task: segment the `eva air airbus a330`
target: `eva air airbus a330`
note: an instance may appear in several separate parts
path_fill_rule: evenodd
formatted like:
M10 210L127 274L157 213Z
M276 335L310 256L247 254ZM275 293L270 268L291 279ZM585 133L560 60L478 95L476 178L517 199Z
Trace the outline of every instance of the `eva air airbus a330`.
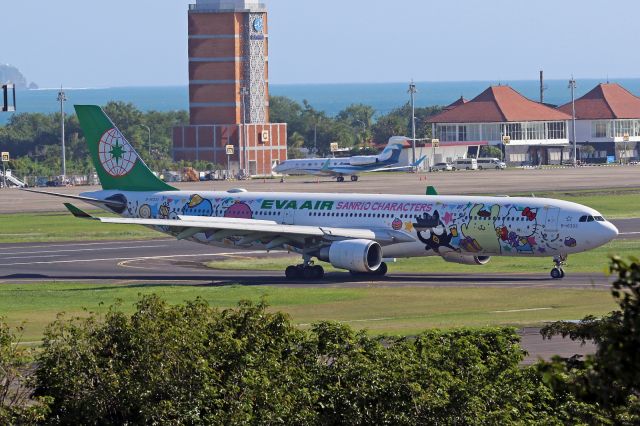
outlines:
M251 193L244 190L188 192L178 190L159 180L148 168L122 134L98 106L76 106L76 111L103 189L70 197L84 201L120 215L120 217L93 217L67 203L69 210L77 217L112 223L148 226L177 238L218 246L272 250L287 250L301 255L303 263L286 268L287 278L319 279L325 274L322 267L313 263L315 258L356 274L385 275L388 267L382 259L430 256L440 256L446 261L464 264L487 264L491 256L550 257L555 263L550 275L556 280L565 276L561 267L567 255L592 249L611 241L619 231L595 210L579 204L554 199L471 196L427 196L376 194Z

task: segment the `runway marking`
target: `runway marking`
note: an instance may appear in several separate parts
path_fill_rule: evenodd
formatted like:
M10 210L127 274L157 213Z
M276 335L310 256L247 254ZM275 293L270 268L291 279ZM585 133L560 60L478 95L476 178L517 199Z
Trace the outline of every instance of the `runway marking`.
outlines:
M640 231L636 231L634 232L628 232L620 233L617 235L635 235L640 234Z
M522 309L504 310L492 311L489 313L510 313L521 312L538 311L547 310L551 310L554 308L548 307L544 307L542 308L534 308Z
M91 246L98 245L121 244L150 243L148 242L160 242L177 241L173 239L147 239L149 240L113 241L96 242L88 243L75 243L71 242L63 244L32 245L18 245L21 243L11 243L5 244L7 245L13 244L13 247L2 247L4 244L0 245L0 251L20 249L45 248L65 247L74 246Z
M30 258L47 258L60 257L64 257L67 255L61 255L44 255L34 256L30 256ZM3 256L2 258L3 260L10 259L24 259L24 256L15 256L7 257Z
M119 262L118 266L136 269L155 269L152 267L134 266L127 264L130 262L135 262L143 260L152 260L158 258L163 259L161 258L172 257L174 256L155 256L157 257L125 259ZM237 253L217 253L213 256L228 257L233 258L237 256ZM260 254L265 252L263 251L258 250L254 251L242 252L245 254ZM273 251L273 253L280 253L280 251ZM188 256L193 256L191 255L181 255L185 257Z
M138 248L142 249L147 248L164 248L167 246L161 245L143 245L141 246L128 246L114 247L92 248L74 249L70 249L56 250L56 252L75 252L98 251L116 250L127 249L134 249ZM36 254L45 252L43 251L33 251L31 252L9 252L5 254ZM39 256L32 256L35 257L41 257Z
M68 260L50 261L22 262L17 262L5 264L0 264L0 266L16 266L23 265L46 264L78 263L109 261L126 261L147 260L162 259L184 257L211 256L218 256L231 255L235 253L202 253L198 254L171 255L125 258L118 257L114 258L83 259ZM254 252L248 252L256 254L264 251L256 251Z

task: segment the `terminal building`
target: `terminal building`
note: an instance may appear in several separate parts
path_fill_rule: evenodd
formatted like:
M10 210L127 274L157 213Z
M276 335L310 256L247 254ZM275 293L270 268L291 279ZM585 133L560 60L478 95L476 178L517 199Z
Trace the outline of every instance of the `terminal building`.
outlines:
M440 140L439 148L435 148L434 162L456 160L438 153L447 152L447 146L468 146L468 155L477 156L478 148L483 145L499 146L503 152L503 159L507 164L515 166L529 164L557 164L570 158L568 131L571 115L547 105L527 99L509 86L491 86L470 101L461 98L427 121L431 124L433 137ZM504 136L510 136L509 144L503 144ZM459 149L455 151L448 150L459 154Z
M173 128L173 160L203 161L220 164L225 170L229 161L230 173L257 176L271 175L272 166L287 159L287 126L283 123L269 123L268 58L268 17L265 5L255 0L198 0L189 6L188 16L189 96L190 124ZM233 146L233 155L227 156L227 146Z
M578 158L584 161L594 163L602 163L618 161L638 161L638 149L637 145L640 140L640 99L619 85L614 83L600 84L583 96L575 100L576 128L576 141L581 151ZM572 104L570 102L559 107L560 111L572 115ZM587 150L586 146L592 147Z

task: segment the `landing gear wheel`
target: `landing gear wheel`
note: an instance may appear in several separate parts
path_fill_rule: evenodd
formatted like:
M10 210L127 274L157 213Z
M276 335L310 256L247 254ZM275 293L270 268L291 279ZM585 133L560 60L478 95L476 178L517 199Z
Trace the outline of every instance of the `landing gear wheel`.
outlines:
M300 277L300 272L297 266L292 265L287 267L285 271L285 275L287 279L292 280L296 279Z
M388 267L386 263L384 262L382 262L379 267L374 273L376 275L381 277L386 275L388 271Z
M550 274L552 279L560 279L564 276L564 272L559 268L554 267L551 271Z
M553 260L554 264L554 266L550 273L552 279L561 279L565 277L565 273L562 267L566 263L567 257L566 255L561 255L557 256L554 256Z
M344 177L342 176L338 176L337 178L337 182L344 182Z
M307 280L311 280L315 278L314 270L313 267L304 267L302 270L302 274L304 279Z
M354 175L351 176L351 181L354 182L358 181L358 176Z
M324 278L325 272L322 266L318 265L316 265L310 268L312 270L313 274L313 278L318 280Z

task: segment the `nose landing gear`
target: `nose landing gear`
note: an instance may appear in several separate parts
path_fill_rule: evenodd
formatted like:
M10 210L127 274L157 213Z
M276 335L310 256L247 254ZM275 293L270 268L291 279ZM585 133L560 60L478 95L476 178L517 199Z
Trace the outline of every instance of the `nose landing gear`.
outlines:
M565 274L564 270L563 270L562 266L566 265L567 255L560 255L558 256L554 256L553 260L554 266L551 271L550 275L552 279L560 279L564 278Z

